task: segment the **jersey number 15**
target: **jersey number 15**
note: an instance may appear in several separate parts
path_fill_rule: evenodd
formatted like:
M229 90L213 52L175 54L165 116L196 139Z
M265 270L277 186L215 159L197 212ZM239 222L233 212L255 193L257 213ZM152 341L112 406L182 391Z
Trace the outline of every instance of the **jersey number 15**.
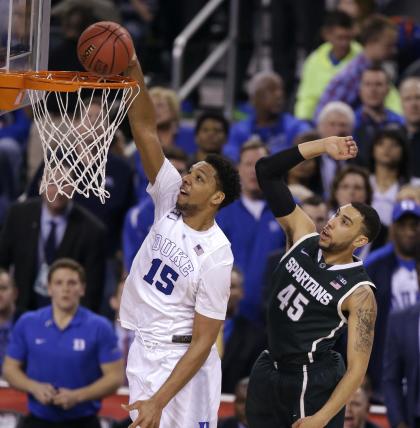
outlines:
M155 285L156 288L161 292L166 295L170 295L174 288L174 283L180 275L167 265L165 263L160 271L160 277L161 281L154 279L162 263L162 260L157 258L152 260L152 265L149 271L143 278L145 281L151 285Z
M300 293L295 294L296 288L294 285L290 284L285 288L278 293L277 297L280 302L279 308L284 312L284 310L292 321L298 321L301 317L304 311L304 307L309 303L309 300ZM291 302L291 298L295 295L294 299Z

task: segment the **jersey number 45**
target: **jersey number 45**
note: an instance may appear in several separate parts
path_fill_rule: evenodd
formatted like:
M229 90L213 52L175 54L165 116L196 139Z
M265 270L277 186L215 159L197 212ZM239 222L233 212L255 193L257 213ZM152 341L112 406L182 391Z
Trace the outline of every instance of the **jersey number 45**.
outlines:
M309 303L309 300L299 292L296 295L296 287L290 283L286 288L282 289L278 294L277 297L280 302L279 306L282 311L286 311L289 318L293 321L298 321L301 317L304 311L304 307ZM294 299L292 300L293 295Z
M156 288L161 292L166 295L170 295L174 288L174 284L180 275L167 265L165 263L160 270L159 276L161 281L157 279L155 281L155 277L158 271L162 264L162 260L157 258L152 260L152 265L149 271L143 278L145 281L151 285L155 285Z

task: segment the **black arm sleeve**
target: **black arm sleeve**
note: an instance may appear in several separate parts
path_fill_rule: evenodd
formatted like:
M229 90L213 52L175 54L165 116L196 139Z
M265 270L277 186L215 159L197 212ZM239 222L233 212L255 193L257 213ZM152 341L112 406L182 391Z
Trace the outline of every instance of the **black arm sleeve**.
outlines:
M305 160L297 146L292 148L267 157L261 158L256 165L256 173L259 184L266 198L267 202L275 217L283 217L293 212L296 206L296 204L284 178L287 172L296 165Z

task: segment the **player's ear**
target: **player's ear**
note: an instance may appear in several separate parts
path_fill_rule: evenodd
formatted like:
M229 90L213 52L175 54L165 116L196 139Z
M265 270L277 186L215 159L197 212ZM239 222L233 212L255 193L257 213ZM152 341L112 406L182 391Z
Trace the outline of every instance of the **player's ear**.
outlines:
M356 248L358 248L362 247L367 244L368 244L369 240L366 236L367 235L362 234L357 236L353 243Z
M217 190L213 195L211 199L211 202L215 205L220 205L223 201L225 198L225 194L221 190Z

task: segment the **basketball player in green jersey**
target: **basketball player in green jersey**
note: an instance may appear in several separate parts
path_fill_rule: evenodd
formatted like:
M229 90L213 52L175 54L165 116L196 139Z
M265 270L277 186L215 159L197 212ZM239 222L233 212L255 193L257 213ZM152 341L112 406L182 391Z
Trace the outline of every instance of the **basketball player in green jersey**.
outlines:
M362 382L367 368L372 346L376 313L376 305L371 282L360 260L353 256L353 252L374 239L380 229L380 220L375 210L366 205L358 203L349 204L339 208L320 234L316 233L315 225L295 202L283 178L291 168L304 160L327 154L337 160L346 160L357 156L357 146L351 137L330 137L325 139L312 141L260 160L256 166L259 183L275 216L287 235L289 249L282 258L273 275L271 296L269 301L267 324L269 343L268 350L261 355L255 364L250 379L247 402L247 416L250 428L300 428L343 427L345 404ZM341 356L331 350L337 338L348 327L347 370Z

